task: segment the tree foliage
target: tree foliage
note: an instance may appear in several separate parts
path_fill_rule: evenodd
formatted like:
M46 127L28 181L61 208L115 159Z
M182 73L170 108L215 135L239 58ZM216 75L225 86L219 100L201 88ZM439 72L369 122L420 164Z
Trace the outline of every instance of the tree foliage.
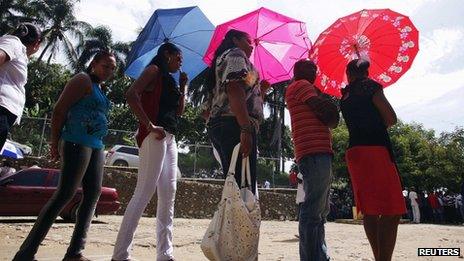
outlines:
M207 133L205 121L200 115L200 107L193 107L191 103L187 103L185 107L185 111L179 121L179 127L178 125L179 132L176 138L183 143L188 144L193 144L198 143L202 144L209 143L209 139Z
M69 63L74 64L77 62L78 56L74 43L83 41L85 31L91 28L90 24L76 19L74 12L75 4L79 1L73 0L34 0L29 3L30 9L33 12L29 14L36 17L36 22L42 25L44 41L44 47L40 54L38 59L40 60L44 59L46 54L48 54L47 63L50 63L52 58L58 53L63 52L66 56Z
M413 186L428 190L436 188L445 187L456 192L460 183L464 182L464 142L464 132L462 128L457 128L453 132L445 133L441 133L437 138L433 130L425 130L421 124L407 124L400 122L391 129L390 133L397 162L404 186L408 187Z
M27 0L0 0L0 35L6 34L11 32L15 28L22 22L32 22L35 20L32 16L28 16L30 9L27 4Z
M80 42L77 48L78 58L75 64L73 64L73 68L77 71L81 71L85 69L86 64L89 63L92 58L98 51L103 50L107 50L112 51L115 55L116 60L118 69L117 74L118 76L123 77L123 72L125 68L125 61L130 49L130 43L118 42L113 41L112 33L111 29L105 26L98 26L96 27L91 27L87 28L85 32L83 41Z
M34 117L42 117L46 115L50 116L53 109L53 107L65 85L72 75L71 72L62 65L58 64L47 64L42 61L34 60L28 64L28 81L25 87L26 91L26 105L25 116Z

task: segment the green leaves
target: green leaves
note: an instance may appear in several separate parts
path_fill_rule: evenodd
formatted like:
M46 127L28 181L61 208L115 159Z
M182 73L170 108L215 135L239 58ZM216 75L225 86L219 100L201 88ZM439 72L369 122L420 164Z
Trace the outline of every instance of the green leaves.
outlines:
M422 125L414 123L412 124L407 124L400 122L390 130L393 147L404 186L408 187L413 186L417 188L429 190L436 188L445 187L453 191L458 191L458 187L464 180L464 148L463 144L464 136L464 130L460 127L449 133L442 133L437 137L433 131L424 129Z
M25 116L34 117L42 117L47 113L50 117L54 105L58 99L61 92L67 82L72 76L70 71L60 64L52 64L48 65L44 62L35 60L28 64L28 81L25 87L26 91L26 109Z

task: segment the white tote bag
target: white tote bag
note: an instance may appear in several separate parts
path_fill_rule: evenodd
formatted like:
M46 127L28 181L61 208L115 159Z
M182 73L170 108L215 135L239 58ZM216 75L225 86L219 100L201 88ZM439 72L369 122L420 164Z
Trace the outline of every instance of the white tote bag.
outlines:
M201 243L201 248L206 257L210 260L217 261L253 261L258 259L259 230L261 221L261 212L258 201L249 188L245 188L239 189L234 177L235 173L235 168L239 152L240 143L234 149L227 177L225 183L222 195L221 200ZM251 185L251 179L249 157L242 160L242 174L241 184L244 188L247 180L250 187Z

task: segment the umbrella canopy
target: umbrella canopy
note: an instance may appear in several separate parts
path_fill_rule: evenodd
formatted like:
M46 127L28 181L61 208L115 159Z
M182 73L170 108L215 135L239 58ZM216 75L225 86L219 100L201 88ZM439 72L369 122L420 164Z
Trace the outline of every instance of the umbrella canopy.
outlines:
M365 9L339 19L321 34L314 44L310 57L319 67L316 85L324 92L339 97L341 96L341 89L345 87L347 83L345 69L351 59L361 58L370 60L369 76L386 87L396 82L410 67L418 51L418 31L408 17L388 9L365 10Z
M12 143L8 140L7 139L3 147L0 152L0 155L4 157L7 157L15 159L21 159L24 157L22 151Z
M261 79L267 79L271 84L287 80L293 77L293 66L295 62L302 58L308 57L308 53L311 46L311 43L307 35L305 23L288 17L265 8L261 8L257 10L227 22L216 27L213 37L204 57L205 62L210 65L214 57L214 52L223 40L226 33L231 29L239 30L249 34L254 44L254 49L250 59L259 72Z
M185 7L187 8L167 9L157 9L147 23L135 42L128 56L127 61L128 66L125 73L132 78L138 78L142 72L156 54L160 46L165 42L170 42L176 44L182 51L184 60L182 70L187 73L190 79L192 79L203 70L206 68L206 64L201 60L204 54L214 30L214 26L202 12L198 7Z

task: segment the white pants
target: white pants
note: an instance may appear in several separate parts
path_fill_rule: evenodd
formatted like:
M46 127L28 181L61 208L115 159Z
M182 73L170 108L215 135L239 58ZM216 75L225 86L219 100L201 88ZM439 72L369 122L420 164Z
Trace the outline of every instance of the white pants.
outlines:
M115 260L122 260L129 259L134 234L140 218L156 190L158 198L156 217L157 222L156 227L157 233L156 237L157 260L168 260L173 258L172 234L174 211L174 205L176 189L177 155L177 148L174 135L168 134L163 140L157 140L154 134L150 134L144 139L139 152L139 157L140 161L136 187L133 195L126 209L117 238L112 258Z
M411 207L412 207L413 215L413 222L416 223L420 223L420 210L418 205L416 205L412 204Z

